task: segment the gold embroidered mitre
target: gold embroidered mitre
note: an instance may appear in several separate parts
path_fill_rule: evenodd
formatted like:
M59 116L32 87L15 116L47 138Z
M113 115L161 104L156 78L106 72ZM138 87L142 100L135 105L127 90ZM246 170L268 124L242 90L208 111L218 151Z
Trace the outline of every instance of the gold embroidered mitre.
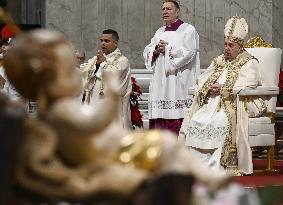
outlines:
M246 36L248 33L248 25L245 19L237 16L234 16L228 20L225 26L224 33L225 39L235 42L241 45L245 44L244 43L244 40Z

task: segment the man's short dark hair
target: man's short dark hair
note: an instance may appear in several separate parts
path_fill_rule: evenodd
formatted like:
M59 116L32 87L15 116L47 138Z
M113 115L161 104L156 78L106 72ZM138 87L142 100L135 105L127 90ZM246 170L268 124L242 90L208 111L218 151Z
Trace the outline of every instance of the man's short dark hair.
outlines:
M164 0L164 2L162 3L168 2L172 2L178 10L179 9L180 9L179 3L177 1L173 0Z
M102 34L111 34L114 40L119 41L119 37L118 32L112 29L107 29L103 31Z

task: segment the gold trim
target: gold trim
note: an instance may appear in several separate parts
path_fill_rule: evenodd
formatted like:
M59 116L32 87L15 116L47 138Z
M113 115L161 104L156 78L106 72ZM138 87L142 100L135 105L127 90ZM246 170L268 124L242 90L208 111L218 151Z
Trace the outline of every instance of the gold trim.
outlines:
M199 106L201 107L206 104L210 95L208 91L209 86L217 81L220 76L226 67L228 70L226 80L220 91L220 103L222 103L217 106L222 106L228 119L229 123L229 134L225 138L223 149L221 155L221 165L225 167L235 168L237 165L237 155L235 131L236 115L235 95L233 93L233 88L235 83L238 78L239 72L242 66L246 64L252 57L248 52L244 51L244 52L238 55L235 60L231 61L226 61L223 55L219 56L213 60L213 62L215 69L211 76L207 80L204 84L198 91L198 98Z
M275 123L275 113L271 112L268 112L267 115L268 117L271 121L271 123Z
M215 58L214 57L213 63L215 67L215 69L213 73L199 90L198 93L198 98L200 106L202 106L207 103L207 101L210 96L208 91L209 86L217 82L217 80L223 72L224 68L228 68L228 72L226 80L224 84L221 89L221 97L224 101L228 99L232 99L234 98L233 93L233 87L238 77L238 74L241 67L249 61L252 57L248 52L244 51L244 52L238 55L235 60L231 61L226 61L224 56L223 54Z
M257 47L271 48L273 47L272 44L270 44L263 40L264 39L260 37L259 34L256 34L256 35L248 40L244 47L247 48L259 48Z
M84 86L84 92L82 102L83 104L86 100L87 103L90 103L91 96L93 95L94 88L96 84L96 80L99 79L94 73L95 69L93 69L97 61L97 57L95 56L91 59L92 61L88 67L87 69L88 71L88 75L86 84ZM119 51L112 62L113 63L108 63L106 64L106 68L110 66L111 67L112 67L119 63L118 62L120 58L122 55ZM104 95L105 83L103 77L103 72L102 70L102 75L100 79L101 81L99 91L99 95L102 96Z
M233 18L232 21L230 29L228 35L228 37L232 37L235 30L236 25L237 21L239 18L240 17L235 16L231 17Z
M238 21L240 21L240 18L237 16L233 16L232 19L232 21L230 29L227 36L225 36L225 40L229 40L237 43L241 45L244 45L244 39L241 39L235 36L233 36L233 34L235 30L237 22Z
M109 66L111 67L116 65L117 63L118 65L118 61L122 55L121 53L118 53L115 57L113 61L111 62L113 63L107 63L106 68ZM104 95L104 90L105 88L104 83L105 85L104 80L103 74L102 73L101 79L100 90L99 95L102 96Z
M274 151L274 146L270 146L269 148L268 146L267 155L267 162L268 160L267 164L266 171L274 171L274 155L275 149Z
M231 36L226 36L225 39L226 40L232 41L239 44L239 45L243 46L244 44L244 40L241 39L237 37Z

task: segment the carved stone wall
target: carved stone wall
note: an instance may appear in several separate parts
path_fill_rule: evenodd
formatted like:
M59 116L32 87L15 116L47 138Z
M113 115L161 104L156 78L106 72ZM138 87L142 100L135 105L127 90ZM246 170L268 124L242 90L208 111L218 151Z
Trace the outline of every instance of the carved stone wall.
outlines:
M75 47L84 49L87 53L87 57L90 57L96 54L99 44L99 37L103 29L111 28L117 30L120 36L120 48L129 59L134 67L143 68L143 61L142 52L145 46L153 35L156 29L162 24L162 20L159 14L160 7L162 0L158 0L150 1L146 0L142 1L138 0L46 0L46 27L59 30L66 34Z
M273 0L219 0L215 1L209 0L181 0L182 7L184 8L184 13L192 13L191 18L200 35L200 46L201 62L202 68L206 68L214 57L222 52L223 48L223 41L224 37L223 30L226 22L232 15L237 15L246 19L249 25L249 37L251 37L258 33L267 41L271 43L273 42L273 38L272 34L273 30L272 18L273 10Z
M97 51L99 43L99 36L102 30L108 28L112 28L118 31L121 39L120 43L120 47L124 54L129 58L133 68L143 68L143 60L142 53L145 45L149 43L157 28L163 25L160 13L162 0L46 0L46 22L45 26L48 28L59 30L65 33L74 46L86 50L88 58L95 55ZM267 41L274 44L277 47L283 47L283 31L280 24L283 20L282 9L283 0L181 0L182 16L183 20L194 25L198 31L200 36L200 44L201 64L202 68L206 68L214 57L221 53L223 49L223 30L225 23L230 16L234 15L238 15L245 18L250 26L250 37L258 33Z
M283 24L282 26L283 18L283 1L281 0L273 0L273 4L272 21L272 37L273 35L272 42L274 47L278 47L282 49L283 49ZM283 56L281 56L281 65L283 65Z

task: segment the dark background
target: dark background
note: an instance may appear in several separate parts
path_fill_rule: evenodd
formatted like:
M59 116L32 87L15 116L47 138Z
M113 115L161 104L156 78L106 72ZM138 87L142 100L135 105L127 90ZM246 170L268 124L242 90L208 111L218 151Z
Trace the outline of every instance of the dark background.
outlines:
M43 0L0 0L0 6L6 10L12 17L15 23L23 30L29 30L43 27L44 23L43 13L44 9L44 5L45 5ZM2 29L5 25L6 24L0 20L0 32Z

